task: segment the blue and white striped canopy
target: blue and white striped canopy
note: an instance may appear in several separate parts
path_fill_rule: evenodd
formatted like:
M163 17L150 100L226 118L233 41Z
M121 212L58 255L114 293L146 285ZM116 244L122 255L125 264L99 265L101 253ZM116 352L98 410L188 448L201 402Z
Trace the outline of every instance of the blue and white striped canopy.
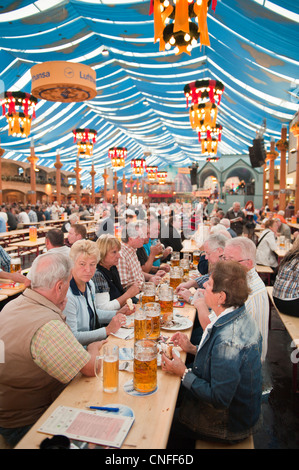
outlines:
M109 165L108 148L116 146L127 147L128 154L125 172L128 177L131 173L130 160L148 152L147 165L157 165L161 170L170 164L176 167L184 167L205 159L196 132L191 129L183 86L194 81L208 78L221 81L225 87L218 113L217 122L223 126L222 139L218 147L218 155L248 155L248 148L266 119L265 142L269 148L271 138L279 140L283 123L288 125L298 109L299 83L299 2L294 0L218 0L215 12L208 10L208 25L210 47L197 45L190 54L175 55L174 50L159 52L159 42L154 43L154 29L153 16L149 14L150 1L62 0L0 0L0 76L4 90L31 92L31 67L39 63L59 60L87 64L96 71L97 96L89 101L77 103L64 103L39 100L29 138L8 137L8 128L5 116L0 117L0 132L1 146L6 152L3 157L25 162L30 153L30 142L33 137L39 165L53 167L58 149L64 170L73 170L78 153L71 131L76 128L89 128L97 130L97 141L94 147L93 160L97 174L97 185L101 185L103 169ZM90 184L91 159L80 160L82 186ZM103 49L108 50L109 56L102 55Z

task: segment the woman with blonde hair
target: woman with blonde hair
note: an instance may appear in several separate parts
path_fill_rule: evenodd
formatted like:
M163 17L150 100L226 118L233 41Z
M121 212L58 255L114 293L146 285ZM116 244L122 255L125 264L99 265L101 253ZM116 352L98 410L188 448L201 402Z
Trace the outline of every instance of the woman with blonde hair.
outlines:
M99 237L96 242L99 253L99 259L96 271L93 278L96 290L96 294L95 299L97 308L112 310L118 309L124 305L129 298L133 298L141 291L137 284L134 284L125 291L122 287L117 267L120 256L121 243L116 237L110 234L106 234Z
M281 262L278 271L273 288L273 299L280 312L289 315L299 317L299 237L297 237L292 247L284 257Z
M66 317L66 322L79 342L83 345L87 345L92 342L105 339L109 335L118 331L121 326L126 324L126 318L125 314L131 313L127 306L117 313L117 309L108 311L97 308L95 301L95 287L92 280L100 257L100 253L95 242L88 240L78 240L72 246L70 252L70 257L73 262L72 277L67 295L67 303L63 313Z

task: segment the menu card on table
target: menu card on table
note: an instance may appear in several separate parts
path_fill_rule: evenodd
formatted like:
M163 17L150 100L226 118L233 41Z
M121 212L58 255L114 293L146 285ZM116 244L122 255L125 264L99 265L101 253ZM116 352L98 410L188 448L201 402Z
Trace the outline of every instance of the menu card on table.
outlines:
M90 442L106 446L120 448L134 421L133 417L118 415L102 411L90 411L62 406L59 406L38 430L39 432L48 434L57 435L57 434L64 435L71 439Z

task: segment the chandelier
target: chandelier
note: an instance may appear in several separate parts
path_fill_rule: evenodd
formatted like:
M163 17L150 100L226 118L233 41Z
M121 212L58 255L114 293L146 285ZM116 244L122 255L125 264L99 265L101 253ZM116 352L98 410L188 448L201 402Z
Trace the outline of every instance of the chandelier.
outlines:
M115 168L123 168L125 165L125 159L127 156L127 149L124 147L113 147L115 148L110 148L108 151L108 155L111 160L112 167Z
M159 184L164 184L166 181L167 176L167 172L165 171L161 171L156 173L158 181Z
M187 104L187 108L189 103L189 98L191 98L192 102L198 104L199 101L203 102L204 100L209 101L214 104L217 99L217 105L220 105L221 97L224 91L224 85L218 80L203 79L201 80L197 80L189 84L185 85L184 89L184 93L186 98Z
M207 13L211 2L213 11L215 11L217 0L151 0L150 9L150 14L154 14L154 42L160 41L160 51L169 50L174 47L175 55L184 52L190 55L192 48L196 45L199 38L201 45L210 46L207 24Z
M133 174L137 176L143 175L143 174L145 170L145 159L141 158L135 158L131 160L131 165Z
M31 128L31 122L35 117L35 107L38 100L32 95L28 93L20 92L11 92L7 91L3 100L2 101L2 107L3 115L5 115L9 126L8 134L17 137L26 137L30 134Z
M156 180L157 176L158 168L157 166L152 165L150 166L146 166L146 170L148 179L152 181L152 180Z
M78 129L73 130L74 138L74 142L77 142L78 152L78 157L80 156L87 157L91 157L93 154L93 150L94 144L96 140L97 131L96 131L92 129L84 128L86 129L80 128L76 128Z
M208 162L217 162L219 159L219 157L207 157L206 160Z

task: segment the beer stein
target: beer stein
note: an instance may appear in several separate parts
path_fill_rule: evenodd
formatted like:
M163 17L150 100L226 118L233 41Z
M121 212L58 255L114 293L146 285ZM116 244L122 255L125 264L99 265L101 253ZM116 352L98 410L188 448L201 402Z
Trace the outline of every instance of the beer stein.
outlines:
M163 251L165 250L165 246L162 244L161 243L159 239L155 239L157 240L153 240L152 243L153 246L158 245L162 246L161 247L161 249L160 253L155 255L155 260L160 259L163 255Z
M148 339L157 340L160 336L160 320L161 308L159 303L157 302L150 302L152 303L147 303L143 305L143 309L146 317L146 331L147 337Z
M135 342L139 340L144 339L147 337L147 324L146 315L143 309L141 308L140 308L134 312L134 338Z
M36 242L37 240L37 230L36 226L30 226L29 229L29 241L32 242Z
M285 249L285 236L280 236L279 239L279 248L281 249Z
M174 266L179 266L180 256L180 252L172 252L171 255L170 262L171 260L171 265Z
M172 266L170 269L170 278L169 285L173 288L174 292L180 283L181 284L183 282L183 278L184 272L183 268L179 266Z
M141 301L142 305L149 302L155 302L156 288L155 284L151 282L147 282L143 284L141 296Z
M103 345L103 356L97 356L95 362L95 375L100 379L100 373L102 361L103 359L103 388L104 392L113 393L118 390L119 364L119 350L118 346L110 344Z
M159 294L159 302L161 310L161 319L162 323L165 323L172 320L173 318L173 305L174 289L166 284L165 284L161 286L160 285Z
M135 390L142 393L146 393L151 392L155 390L157 386L157 345L155 341L144 339L136 342L134 346L134 354L133 377L133 385Z
M15 258L11 258L10 263L10 272L13 273L18 272L21 268L21 258L19 257Z
M193 265L196 269L198 267L198 263L200 258L200 252L199 250L195 250L193 253Z
M180 266L183 270L183 274L185 275L189 275L190 263L189 259L184 258L180 260Z

